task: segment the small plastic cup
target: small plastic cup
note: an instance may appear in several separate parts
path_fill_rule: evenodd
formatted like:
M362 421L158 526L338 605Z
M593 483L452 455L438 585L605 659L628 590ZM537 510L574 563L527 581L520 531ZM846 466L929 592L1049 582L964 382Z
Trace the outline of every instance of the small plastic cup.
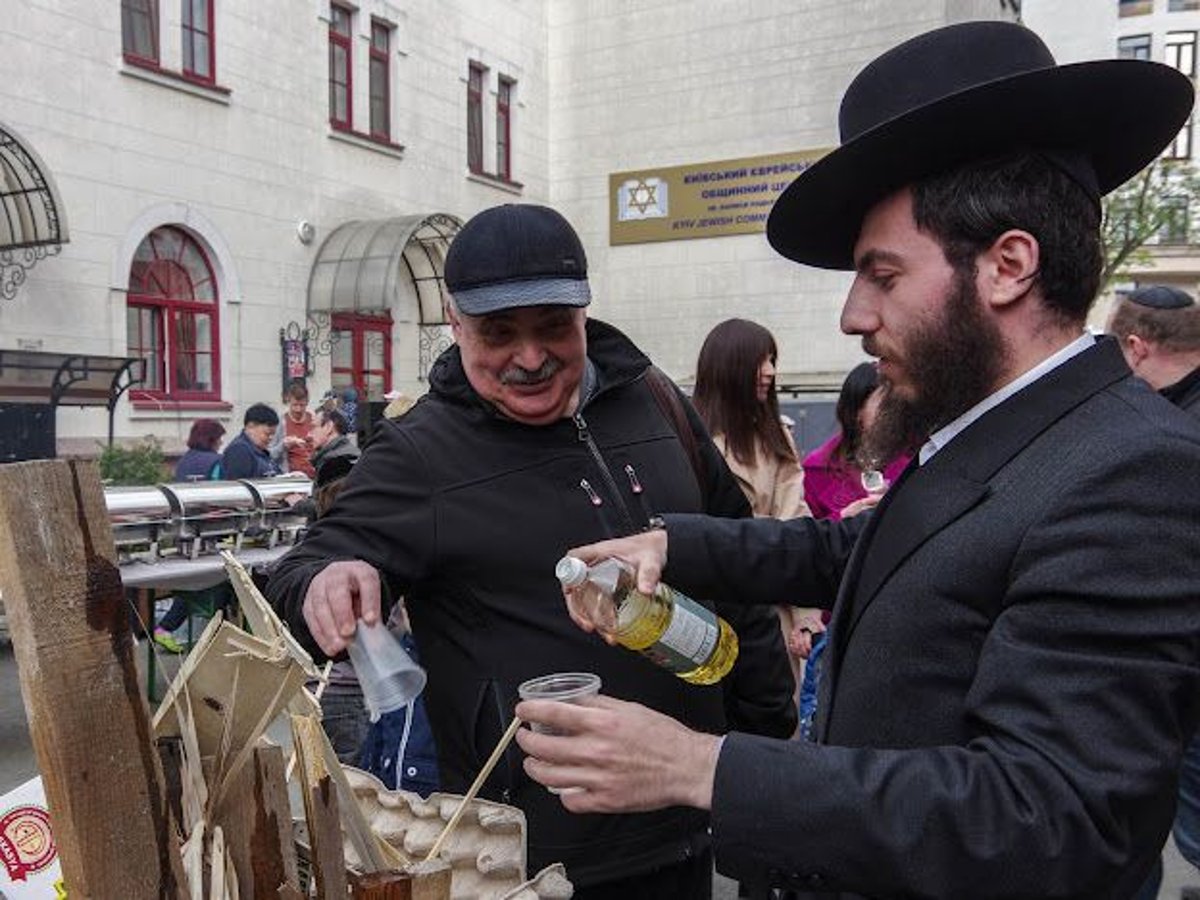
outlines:
M862 488L870 495L877 495L882 494L888 489L888 483L882 472L876 469L867 469L862 472L861 477Z
M523 682L518 688L519 697L523 700L548 700L571 703L578 703L581 699L598 694L601 686L601 678L594 673L568 672L546 675ZM530 722L532 729L541 733L556 734L558 730Z
M378 721L383 714L402 708L417 698L425 686L427 677L425 670L414 661L404 649L398 638L382 622L368 627L359 619L354 640L349 644L347 650L363 692L365 702L372 722Z
M568 672L546 675L526 681L518 686L518 695L523 700L549 700L577 704L584 698L598 694L601 686L601 678L594 673ZM560 730L535 723L528 723L535 732L547 734L563 734ZM549 792L556 794L576 793L584 789L576 787L561 788L548 787Z

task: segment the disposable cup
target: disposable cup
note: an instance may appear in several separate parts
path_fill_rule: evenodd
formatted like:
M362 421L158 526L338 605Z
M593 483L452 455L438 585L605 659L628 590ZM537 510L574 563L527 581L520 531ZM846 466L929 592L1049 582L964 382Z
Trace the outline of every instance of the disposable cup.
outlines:
M586 697L593 696L599 692L601 685L601 677L592 673L569 672L552 674L529 680L518 686L518 694L522 700L549 700L577 704ZM562 734L561 730L534 723L529 723L533 731L546 734ZM561 788L547 787L550 792L556 794L576 793L584 789L576 787Z
M601 685L601 678L594 673L568 672L546 675L523 682L518 688L518 694L522 700L548 700L578 704L583 698L595 695L599 692ZM531 722L532 729L539 732L554 734L559 732L554 729Z
M359 619L354 640L349 644L347 650L362 690L371 721L376 722L384 714L404 707L417 698L426 684L426 671L409 656L396 636L382 622L367 626Z

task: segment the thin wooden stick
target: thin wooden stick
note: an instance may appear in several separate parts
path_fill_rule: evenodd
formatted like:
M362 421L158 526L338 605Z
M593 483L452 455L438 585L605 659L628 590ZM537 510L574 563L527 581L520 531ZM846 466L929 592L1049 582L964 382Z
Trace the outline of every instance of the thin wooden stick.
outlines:
M520 718L515 716L502 736L478 775L460 802L454 813L436 840L426 857L426 861L433 860L450 834L457 825L470 801L474 798L498 762L521 724Z
M314 694L314 700L319 702L328 684L333 662L333 660L328 660L321 673L320 680ZM287 766L285 774L285 781L290 781L292 777L297 761L297 753L294 748Z

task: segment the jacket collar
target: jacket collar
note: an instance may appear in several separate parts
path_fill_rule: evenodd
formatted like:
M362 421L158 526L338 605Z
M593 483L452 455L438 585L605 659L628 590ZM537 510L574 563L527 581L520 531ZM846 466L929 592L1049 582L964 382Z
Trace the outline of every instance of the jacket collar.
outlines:
M989 497L991 478L1054 423L1090 397L1131 375L1115 340L1106 338L1040 378L975 421L923 467L912 462L881 502L851 555L836 604L832 630L838 648L843 647L863 614L887 580L924 542Z

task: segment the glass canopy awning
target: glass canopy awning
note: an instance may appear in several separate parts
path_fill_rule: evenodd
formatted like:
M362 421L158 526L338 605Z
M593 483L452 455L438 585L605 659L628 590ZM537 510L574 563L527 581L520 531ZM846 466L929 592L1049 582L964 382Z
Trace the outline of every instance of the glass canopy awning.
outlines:
M57 254L68 240L67 227L61 199L44 163L34 150L18 136L16 132L0 121L0 298L11 299L25 279L26 273L35 263L49 255Z
M145 381L145 359L0 349L0 404L39 404L51 406L102 406L108 410L109 444L113 437L113 415L120 396L133 385Z
M393 308L402 283L410 283L416 293L420 325L443 323L444 291L443 272L446 249L462 224L454 216L433 214L346 222L336 228L322 244L310 274L307 303L308 313L383 313Z

